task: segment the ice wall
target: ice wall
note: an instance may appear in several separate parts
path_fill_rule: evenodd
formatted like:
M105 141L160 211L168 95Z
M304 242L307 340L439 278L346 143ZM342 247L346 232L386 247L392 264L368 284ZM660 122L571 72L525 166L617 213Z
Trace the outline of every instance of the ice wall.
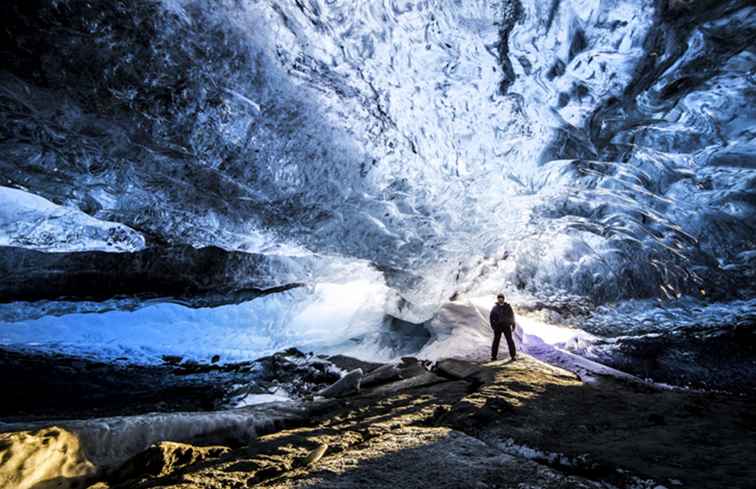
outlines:
M618 0L524 1L306 1L302 2L171 0L100 5L75 1L12 5L2 43L13 56L0 75L0 168L5 186L27 192L1 215L22 215L18 202L49 202L71 214L39 239L12 243L51 250L76 245L80 228L116 225L131 249L159 244L211 245L265 254L291 253L372 264L362 278L390 289L384 312L418 323L430 318L452 294L481 294L503 289L541 300L584 299L593 306L631 299L690 300L679 304L747 301L754 295L754 46L756 9L747 2ZM311 283L328 282L329 265L309 269ZM16 223L2 219L2 236L17 236ZM316 323L299 332L305 338L323 333ZM325 305L315 313L324 317L332 313Z

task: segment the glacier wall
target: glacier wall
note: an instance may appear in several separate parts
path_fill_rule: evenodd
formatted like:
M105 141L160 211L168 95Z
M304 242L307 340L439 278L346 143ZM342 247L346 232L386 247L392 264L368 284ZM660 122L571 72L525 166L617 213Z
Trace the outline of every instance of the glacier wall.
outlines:
M371 265L364 275L373 281L385 313L417 323L428 319L450 296L507 290L526 301L569 301L594 305L624 303L620 313L670 302L689 311L709 302L751 304L756 264L754 193L754 85L756 9L745 1L555 0L274 1L128 0L114 4L53 0L12 5L2 44L11 61L0 72L0 199L15 201L0 212L2 244L61 252L103 249L101 233L118 229L119 251L189 245L289 258L302 282L327 282L345 261ZM38 217L17 207L43 200L70 213L39 239L7 239ZM4 305L6 318L30 309L29 304ZM63 314L80 306L45 306Z

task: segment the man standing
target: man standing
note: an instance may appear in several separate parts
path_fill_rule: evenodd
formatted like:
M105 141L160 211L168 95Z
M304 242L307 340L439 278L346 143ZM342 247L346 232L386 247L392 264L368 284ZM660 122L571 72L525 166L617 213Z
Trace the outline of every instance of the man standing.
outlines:
M490 313L490 324L494 332L494 336L491 356L492 362L497 360L499 346L502 332L505 336L512 361L516 359L516 350L512 335L515 328L515 321L513 309L505 300L505 296L498 293L496 303Z

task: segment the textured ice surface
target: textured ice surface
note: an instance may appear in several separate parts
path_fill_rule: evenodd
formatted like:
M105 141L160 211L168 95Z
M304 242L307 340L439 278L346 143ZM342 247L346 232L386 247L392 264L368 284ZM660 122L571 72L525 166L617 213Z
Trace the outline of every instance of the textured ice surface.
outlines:
M14 246L52 252L87 251L110 251L114 252L137 251L144 248L145 241L141 234L122 224L98 220L75 208L69 208L57 205L41 197L16 189L0 186L0 246Z
M684 319L694 316L698 308L727 310L734 322L752 313L756 265L754 190L754 93L756 8L744 1L714 2L700 9L687 2L563 0L558 2L493 0L377 2L372 0L280 2L268 1L212 2L203 0L127 1L105 6L79 1L52 2L31 12L18 5L8 34L24 44L0 77L1 182L104 220L121 223L159 240L269 253L301 253L370 262L386 279L367 280L388 288L384 311L408 321L427 321L452 294L476 296L503 289L527 300L560 301L576 297L620 312L602 311L592 323L594 332L626 327L615 319L670 301ZM294 334L284 308L278 308L275 339L329 347L348 333L343 321L317 320ZM328 301L314 304L307 317L335 314ZM312 282L330 282L324 267L312 275ZM39 26L33 43L22 30L28 25ZM77 230L60 229L61 244ZM354 351L371 351L366 342L355 342Z
M390 348L380 348L388 290L377 272L368 273L358 269L351 269L356 274L359 270L366 275L341 283L321 283L309 288L301 288L267 296L248 302L211 308L193 308L171 303L159 303L131 311L114 310L105 312L73 313L0 323L0 345L52 352L60 351L83 356L111 360L122 358L139 363L162 363L161 355L178 355L208 363L213 355L220 355L224 362L255 359L293 346L306 351L353 353L363 358L378 359L390 358L394 353Z

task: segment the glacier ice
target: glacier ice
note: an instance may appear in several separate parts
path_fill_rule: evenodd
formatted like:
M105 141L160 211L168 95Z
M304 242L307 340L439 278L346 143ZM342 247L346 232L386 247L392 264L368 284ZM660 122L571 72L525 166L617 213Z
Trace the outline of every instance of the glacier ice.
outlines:
M492 0L375 2L370 0L209 2L205 0L126 1L102 7L76 0L44 3L38 10L13 5L9 32L18 55L0 71L0 184L2 243L52 251L88 249L132 251L157 244L208 246L272 255L303 255L322 264L307 269L307 280L318 299L287 302L300 291L215 310L189 311L174 305L150 305L141 312L105 312L103 317L129 328L118 313L155 325L151 315L178 314L189 346L242 334L224 318L279 301L269 312L268 344L247 338L249 351L264 351L284 342L370 353L368 337L380 338L384 313L416 324L429 320L451 296L475 297L503 289L523 303L583 302L599 309L590 331L614 334L634 328L624 318L651 308L677 308L681 322L713 321L715 311L727 310L734 322L751 316L756 273L754 91L756 7L745 1L717 2L698 10L683 2L565 0L556 2ZM5 341L86 344L88 332L106 324L92 314L74 315L69 306L19 304L2 329ZM375 302L363 318L333 296L363 288L375 291ZM65 216L39 213L43 202L57 202ZM47 214L36 235L17 227ZM20 30L25 18L40 26L35 40ZM289 321L304 306L317 321ZM334 281L344 261L358 264ZM191 321L210 326L203 337ZM35 334L20 335L22 324Z
M51 252L86 251L106 251L117 252L138 251L145 247L144 237L139 233L120 223L97 220L76 208L69 208L55 204L41 197L16 189L0 186L0 246L15 246Z
M311 287L294 289L237 304L200 308L171 303L150 304L132 311L118 310L91 312L74 312L0 322L0 345L10 348L51 352L61 352L110 361L125 358L134 363L161 364L163 355L179 355L187 359L208 362L215 355L220 355L222 362L253 360L293 346L306 351L351 353L367 359L384 360L392 357L397 353L388 346L381 348L381 338L385 337L384 318L389 292L378 273L352 269L352 273L361 274L348 282L321 282Z

